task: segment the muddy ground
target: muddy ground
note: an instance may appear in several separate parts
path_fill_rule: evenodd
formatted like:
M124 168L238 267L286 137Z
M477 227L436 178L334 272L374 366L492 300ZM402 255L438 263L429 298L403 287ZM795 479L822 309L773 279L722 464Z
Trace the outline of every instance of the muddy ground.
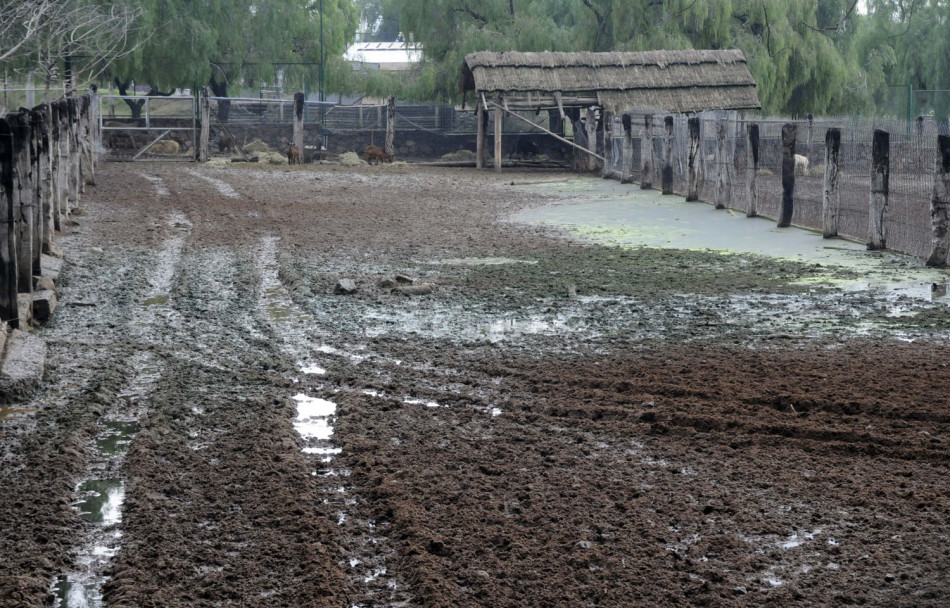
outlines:
M0 606L794 606L945 606L950 604L950 350L948 305L867 291L839 291L821 280L828 268L755 256L586 245L552 229L506 222L514 212L559 201L524 184L564 178L559 174L412 168L406 166L209 169L188 164L105 164L60 241L67 256L55 320L37 332L49 342L47 380L38 394L4 405L0 441ZM433 286L427 295L402 294L396 274ZM353 295L334 294L335 283L348 277L359 287ZM917 263L893 257L896 268Z

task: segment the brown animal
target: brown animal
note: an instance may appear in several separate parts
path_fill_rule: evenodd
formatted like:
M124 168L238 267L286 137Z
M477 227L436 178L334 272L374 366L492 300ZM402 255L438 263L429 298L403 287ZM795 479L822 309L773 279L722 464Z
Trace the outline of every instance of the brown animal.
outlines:
M232 136L228 133L222 132L219 137L217 142L218 148L220 153L229 152L233 152L236 142Z
M371 144L364 149L364 155L368 163L372 164L374 160L378 163L383 161L392 162L393 160L393 155L384 151L382 148Z
M300 153L299 149L295 146L291 144L288 149L287 155L289 164L292 165L296 164L300 164Z

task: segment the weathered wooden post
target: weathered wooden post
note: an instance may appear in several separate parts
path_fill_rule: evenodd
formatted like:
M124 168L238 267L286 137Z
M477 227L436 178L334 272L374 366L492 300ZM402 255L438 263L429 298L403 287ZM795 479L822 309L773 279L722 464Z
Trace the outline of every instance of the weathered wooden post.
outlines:
M747 194L748 199L747 204L747 217L757 217L757 177L759 166L759 124L752 123L747 126L747 157L746 172Z
M14 176L15 172L15 144L13 130L6 119L0 118L0 219L5 220L0 222L0 320L8 322L14 328L19 327L19 311L17 295L18 274L17 269L17 255L14 206L14 194L16 187Z
M641 176L641 189L651 189L653 186L654 166L653 161L653 114L648 114L644 116L644 134L641 140L641 161L642 165Z
M79 99L75 97L68 97L67 101L69 114L68 124L69 144L69 154L68 177L69 189L67 214L80 205L81 176L80 171L81 138L79 125L80 103Z
M716 200L715 205L716 210L725 208L730 201L731 197L731 183L729 177L728 166L731 161L731 156L728 152L727 142L730 138L728 134L727 119L719 119L717 122L717 150L716 159L718 172Z
M395 153L394 146L394 142L396 123L396 112L395 97L391 96L387 99L387 113L386 134L385 138L384 151L391 155Z
M941 267L947 266L950 249L950 135L938 135L937 158L935 163L933 195L931 201L932 235L932 246L930 254L926 262L926 266Z
M488 113L482 100L476 100L477 110L476 114L477 120L476 158L476 169L482 169L485 167L486 143L486 133L488 118Z
M211 116L210 87L206 86L202 87L199 99L200 123L200 130L197 157L197 162L207 162L210 158L209 149Z
M915 120L915 164L917 173L921 175L924 171L922 154L924 145L924 138L923 134L924 120L924 116L918 116Z
M783 192L780 212L777 227L790 227L793 211L793 201L795 182L795 163L794 159L797 130L796 124L786 123L782 128L782 182Z
M502 148L503 126L503 114L502 103L503 101L500 96L497 100L494 115L494 168L496 172L500 172L502 168Z
M587 149L596 154L597 146L597 120L594 106L587 108L586 118L587 144ZM596 170L596 157L589 153L587 156L586 170L590 172Z
M622 122L624 134L621 183L631 183L633 180L633 150L632 127L632 120L629 112L622 115Z
M55 198L55 207L54 224L56 230L63 231L63 221L68 213L69 159L69 131L68 127L69 115L67 100L63 99L56 103L57 115L56 148L56 169L54 186Z
M31 144L32 137L31 118L28 110L24 109L17 114L9 116L14 138L14 179L16 183L14 194L14 216L17 247L17 289L19 293L32 293L34 198L31 167Z
M839 168L840 142L841 137L840 130L836 128L831 128L826 132L825 143L825 166L823 182L822 213L823 219L823 237L828 238L837 236L838 230L840 203L840 195L838 186Z
M612 137L613 117L613 113L608 111L604 110L603 115L604 151L604 160L602 174L603 179L611 178L614 169L613 156L613 141Z
M687 167L687 184L686 201L695 201L699 199L699 176L697 163L701 140L700 117L693 116L688 119L688 129L689 137Z
M813 134L813 123L814 119L813 114L809 113L807 115L807 122L808 124L806 148L806 156L810 162L813 156L812 152Z
M664 118L664 126L665 128L664 141L663 165L661 179L662 195L673 194L673 167L672 163L673 159L674 129L674 121L672 116L669 115Z
M303 158L304 142L304 115L305 97L303 92L294 92L293 130L292 139L293 145L298 151L302 159Z
M90 140L92 175L93 182L88 185L95 185L95 171L98 167L99 161L99 155L101 147L100 110L101 99L98 94L98 89L96 85L91 85L89 93L90 99L90 128L91 126Z
M40 192L42 204L39 210L42 226L42 253L59 257L62 253L53 241L54 230L53 213L53 171L55 152L53 136L54 116L51 104L43 104L36 109L43 115L43 135L42 152L40 156L40 169L39 176Z
M885 218L887 210L889 187L889 132L875 129L873 137L872 149L871 192L869 203L869 217L867 250L880 250L886 248L886 239Z
M46 138L44 109L41 105L30 112L32 138L31 147L31 171L33 178L33 225L32 244L33 254L32 273L35 277L42 273L41 258L44 239L44 233L43 210L45 206L45 195L43 183L46 179L45 172L45 159L48 155L44 142Z

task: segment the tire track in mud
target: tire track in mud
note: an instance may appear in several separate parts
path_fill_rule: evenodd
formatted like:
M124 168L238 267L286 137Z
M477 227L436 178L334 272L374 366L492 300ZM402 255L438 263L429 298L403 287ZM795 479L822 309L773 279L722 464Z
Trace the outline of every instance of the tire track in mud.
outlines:
M128 334L136 349L126 362L127 380L116 396L99 415L96 434L85 477L75 487L79 498L73 505L82 521L88 522L82 544L78 548L74 565L58 576L52 587L57 606L64 608L78 608L103 605L102 588L113 559L121 547L122 531L121 526L127 481L120 473L125 454L138 431L140 418L148 412L151 393L162 376L164 363L145 345L162 342L153 335L175 320L172 315L161 315L157 308L167 304L176 269L180 263L183 246L193 226L187 217L179 211L172 211L167 220L171 235L164 242L146 275L147 287L129 319Z
M306 460L291 422L295 419L290 376L296 370L276 348L257 311L259 278L253 258L242 248L206 247L196 242L184 242L167 300L156 304L159 330L141 338L159 345L166 359L166 371L151 393L150 405L122 468L127 481L123 543L105 590L106 604L184 606L232 601L242 605L339 606L345 584L334 539L335 513L322 502L322 489Z
M336 510L340 542L347 556L340 565L348 574L347 605L356 608L362 606L406 606L412 598L408 589L390 569L394 552L386 536L392 532L385 524L375 520L360 489L354 487L348 469L333 466L334 459L343 451L333 440L333 424L337 415L337 403L295 390L294 400L297 405L296 429L304 441L304 451L324 494L322 502ZM273 331L281 351L294 361L303 377L300 389L334 398L339 389L328 391L323 383L313 381L327 372L320 364L320 357L343 356L358 363L363 355L346 354L327 344L313 346L313 337L319 330L315 319L297 306L281 282L277 237L267 237L260 242L257 249L256 262L261 278L261 289L258 306Z

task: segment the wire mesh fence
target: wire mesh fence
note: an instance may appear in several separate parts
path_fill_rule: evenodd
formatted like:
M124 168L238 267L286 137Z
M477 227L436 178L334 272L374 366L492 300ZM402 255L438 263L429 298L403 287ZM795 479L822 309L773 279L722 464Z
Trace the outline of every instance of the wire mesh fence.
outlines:
M802 158L796 165L791 224L808 229L823 230L822 207L826 149L825 139L829 129L839 129L841 138L838 166L839 207L838 235L860 242L867 242L871 182L872 140L876 129L889 133L889 192L884 227L888 249L923 257L928 254L931 242L930 214L938 136L947 126L926 115L911 121L891 118L852 117L795 120L741 116L724 112L706 112L698 115L701 135L695 163L698 176L699 199L741 211L748 211L750 174L749 127L757 124L759 135L759 156L755 179L757 197L756 214L774 219L779 219L783 194L782 171L783 158L782 127L788 123L796 126L794 153ZM620 118L612 124L613 166L625 166L633 181L641 181L643 142L647 136L644 111L631 111L630 116L632 142L627 143ZM676 114L673 118L673 192L686 196L689 146L688 117ZM652 156L658 177L663 163L664 115L656 115L654 119ZM625 142L633 158L627 163L623 153ZM719 129L725 129L725 142L719 136Z
M190 96L140 96L103 95L99 97L100 106L99 115L104 159L108 161L122 161L143 160L188 161L193 159L196 142L196 132L195 99Z

